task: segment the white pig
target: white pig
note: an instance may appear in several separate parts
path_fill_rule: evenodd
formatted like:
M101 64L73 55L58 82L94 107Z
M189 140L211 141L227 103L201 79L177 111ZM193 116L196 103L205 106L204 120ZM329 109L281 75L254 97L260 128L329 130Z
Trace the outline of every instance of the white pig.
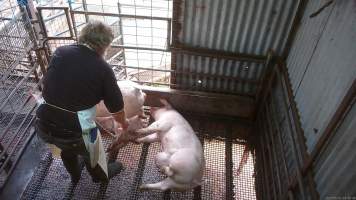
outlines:
M118 81L117 83L121 91L123 97L124 105L124 110L127 118L130 118L136 115L144 116L143 109L144 102L146 97L146 95L142 90L137 88L138 84L128 80L124 80L122 81ZM96 116L99 117L106 117L110 116L110 114L102 100L96 107Z
M138 134L147 136L135 140L140 143L145 142L151 143L157 141L161 142L162 151L156 155L156 164L163 173L168 176L168 177L160 182L151 184L144 184L140 186L140 189L154 189L164 191L168 189L181 190L185 190L193 188L201 184L205 165L205 161L202 146L194 131L187 121L176 111L172 108L166 100L161 99L162 104L165 106L157 109L151 109L151 113L155 121L149 126L145 128L137 130Z
M108 133L112 135L115 139L108 149L108 151L116 150L126 145L129 141L133 141L137 138L134 131L141 128L146 127L144 118L145 118L143 111L143 106L146 96L146 94L141 90L137 88L137 84L131 81L127 80L119 81L117 83L121 91L123 97L125 114L129 121L129 125L128 130L126 133L119 129L119 125L110 114L102 100L96 107L96 121L99 127L103 133Z

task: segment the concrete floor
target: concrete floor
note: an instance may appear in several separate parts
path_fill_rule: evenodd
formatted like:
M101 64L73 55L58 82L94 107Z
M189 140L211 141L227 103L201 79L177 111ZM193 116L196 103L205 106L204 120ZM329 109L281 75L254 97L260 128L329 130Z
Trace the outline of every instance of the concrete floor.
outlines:
M5 185L0 191L0 200L14 200L20 199L27 185L31 179L33 175L35 169L38 165L40 161L40 154L46 147L44 143L35 135L29 144L26 148L25 152L20 159L15 169L11 175L9 179Z

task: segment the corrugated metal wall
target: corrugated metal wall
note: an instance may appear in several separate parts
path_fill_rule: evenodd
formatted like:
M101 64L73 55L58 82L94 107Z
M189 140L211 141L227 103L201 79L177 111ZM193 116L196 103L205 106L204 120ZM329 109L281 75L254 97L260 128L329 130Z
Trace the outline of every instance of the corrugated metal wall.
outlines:
M316 199L317 196L311 171L307 171L303 174L303 168L304 164L307 160L306 149L303 136L303 132L299 129L300 125L297 119L294 115L295 111L292 107L293 100L288 91L288 87L290 90L290 83L287 74L280 69L286 70L285 66L280 66L273 71L275 77L271 80L271 87L264 97L265 101L260 105L256 124L256 141L255 145L256 151L256 192L258 199Z
M262 71L264 67L264 63L259 63L222 59L212 58L192 55L176 54L177 71L181 71L182 73L176 75L176 84L178 84L180 89L184 89L214 92L227 93L242 94L252 96L256 94L258 81L262 75Z
M267 55L268 48L275 50L276 54L281 55L289 31L291 27L298 3L298 1L292 0L266 0L262 1L258 0L184 0L182 7L182 18L178 19L182 21L182 29L179 35L179 42L191 46L242 53L258 55Z
M355 105L345 118L341 120L342 124L337 129L332 131L329 138L319 153L317 144L321 144L321 139L337 113L348 91L348 95L356 95L350 89L356 79L356 1L346 0L340 0L334 1L317 15L309 17L330 1L326 0L309 1L299 29L287 60L287 64L296 101L299 111L308 149L316 159L313 163L314 178L317 190L321 199L347 199L355 198L356 192L356 156L354 148L356 144L356 112ZM355 98L348 103L355 104Z
M320 195L320 199L335 198L356 198L356 157L355 153L356 139L356 107L354 104L353 106L334 136L325 150L317 160L314 167L315 173L315 181L317 184L317 189Z
M287 60L287 64L289 71L297 104L300 112L302 124L307 140L307 146L310 153L314 146L325 129L333 114L336 110L347 90L351 85L356 76L356 66L355 62L356 54L356 1L346 0L339 0L335 1L316 16L311 18L309 16L325 4L327 0L314 0L309 2L295 41Z
M263 56L267 56L267 52L271 49L278 55L282 54L296 11L299 1L291 0L266 0L262 1L258 0L178 0L175 9L179 9L179 16L176 16L178 21L173 21L173 45L179 45L237 53ZM260 81L265 69L265 63L247 62L238 62L227 59L215 59L197 55L193 56L184 53L174 52L172 58L175 62L176 78L177 89L188 89L214 92L240 94L253 96L257 94L258 81ZM199 73L199 75L193 76L187 76L185 72L189 72L190 74ZM175 24L179 24L179 28L176 28ZM213 78L217 76L221 76L218 78Z

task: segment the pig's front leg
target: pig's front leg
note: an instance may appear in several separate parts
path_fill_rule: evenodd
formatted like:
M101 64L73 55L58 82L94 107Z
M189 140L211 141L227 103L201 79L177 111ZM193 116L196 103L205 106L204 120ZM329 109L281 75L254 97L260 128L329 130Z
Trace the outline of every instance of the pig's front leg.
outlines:
M150 143L157 142L159 141L159 137L157 133L153 133L153 134L145 136L146 137L143 137L136 139L136 142L141 143Z
M160 131L161 129L159 121L156 121L154 122L150 125L148 127L137 130L136 133L141 137L149 135Z

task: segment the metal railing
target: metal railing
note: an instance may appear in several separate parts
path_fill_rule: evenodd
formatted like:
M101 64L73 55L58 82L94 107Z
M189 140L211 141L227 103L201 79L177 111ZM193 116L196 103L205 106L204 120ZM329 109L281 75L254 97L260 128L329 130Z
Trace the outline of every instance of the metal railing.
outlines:
M113 30L115 37L113 42L109 48L105 59L112 65L118 79L130 79L134 81L149 85L165 85L169 86L169 82L171 74L170 63L171 18L166 17L139 15L136 12L131 14L122 14L125 10L122 11L120 3L118 3L118 13L89 11L84 1L82 7L75 4L70 4L69 7L62 6L54 7L37 7L40 25L43 38L41 46L47 48L49 57L57 47L71 43L76 43L78 38L78 34L83 26L88 20L95 19L99 19L106 22ZM123 7L127 7L126 3Z
M33 89L38 87L38 83L41 76L39 65L37 63L38 58L36 52L37 44L34 31L32 28L31 22L25 8L18 6L16 1L7 0L0 2L0 36L0 122L0 189L6 183L30 140L34 133L30 128L35 117L34 112L36 105L30 94Z

